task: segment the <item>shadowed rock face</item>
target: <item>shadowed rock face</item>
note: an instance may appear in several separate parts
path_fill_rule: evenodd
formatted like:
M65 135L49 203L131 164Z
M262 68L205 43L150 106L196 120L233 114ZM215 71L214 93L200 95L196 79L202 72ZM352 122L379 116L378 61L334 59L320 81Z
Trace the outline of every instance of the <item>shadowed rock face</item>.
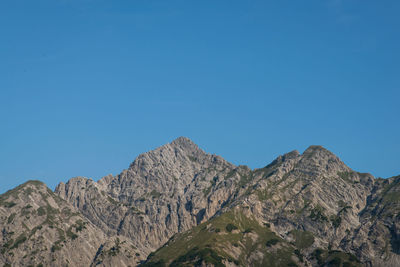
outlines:
M399 221L400 177L385 179L376 179L371 175L353 171L331 152L320 146L311 146L302 154L295 150L279 157L264 168L252 170L245 166L236 166L215 155L208 154L187 138L181 137L150 152L139 155L126 170L115 176L110 175L102 178L98 182L82 177L73 178L65 184L61 182L50 196L70 209L87 225L87 241L74 246L77 250L86 251L87 258L79 261L89 264L118 265L136 265L139 260L144 260L150 252L157 250L169 240L169 247L179 246L174 253L176 258L186 251L181 247L189 249L206 231L198 224L224 221L234 209L235 216L229 217L233 225L238 217L250 224L269 225L268 230L259 229L252 233L248 232L242 238L251 237L254 244L249 248L250 241L241 241L234 246L225 242L212 249L224 259L224 265L262 265L273 254L276 260L283 255L280 250L290 251L295 264L319 266L324 262L353 259L347 253L355 255L362 263L352 263L396 266L399 262L400 238ZM271 233L283 241L281 250L273 246L263 247L257 243L265 237L259 235ZM305 247L294 239L295 233L304 233L312 237L312 243ZM75 251L69 247L80 238L65 242L65 250ZM74 222L59 219L67 231ZM70 254L64 252L57 263L66 262ZM155 259L161 259L170 253L157 252ZM215 240L222 234L210 226ZM2 258L4 262L24 256L14 254L13 258ZM197 235L185 235L197 227ZM42 228L43 233L55 232L50 228ZM184 234L186 238L172 237L178 233ZM44 201L36 203L38 207L47 205ZM10 208L21 210L23 204ZM6 207L1 207L5 219ZM61 253L64 248L52 253ZM211 253L207 249L200 253ZM169 262L175 259L166 257ZM8 239L3 236L4 244ZM46 256L48 262L52 256ZM6 232L15 226L11 225ZM28 199L20 198L22 202ZM26 260L20 264L30 262Z

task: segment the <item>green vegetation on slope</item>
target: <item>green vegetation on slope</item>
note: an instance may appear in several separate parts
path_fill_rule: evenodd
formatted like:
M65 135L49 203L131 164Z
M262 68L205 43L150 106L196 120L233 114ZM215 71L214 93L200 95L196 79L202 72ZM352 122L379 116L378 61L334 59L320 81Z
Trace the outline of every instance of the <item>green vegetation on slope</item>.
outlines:
M310 232L297 230L293 230L290 232L293 237L295 241L294 242L295 246L300 249L304 249L310 247L314 242L314 237L312 233Z
M252 218L246 217L239 209L235 209L221 215L195 227L187 232L176 235L159 250L149 256L148 261L141 266L200 266L202 263L217 266L224 266L227 261L239 266L247 265L256 266L297 266L296 262L301 260L296 256L294 246L285 241L279 237L267 227L260 225L257 221Z

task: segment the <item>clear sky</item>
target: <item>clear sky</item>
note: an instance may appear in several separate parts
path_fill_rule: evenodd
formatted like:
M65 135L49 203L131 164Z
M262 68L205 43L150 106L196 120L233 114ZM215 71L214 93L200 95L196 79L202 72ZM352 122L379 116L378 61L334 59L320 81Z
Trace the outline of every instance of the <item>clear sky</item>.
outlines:
M259 1L123 0L1 0L0 5L0 193L30 179L40 179L51 187L74 176L87 176L96 180L109 173L117 174L129 165L137 155L171 141L180 136L187 136L209 153L215 153L236 164L246 164L253 168L265 166L280 154L296 149L302 152L311 144L323 145L336 154L353 169L382 177L400 175L400 0L355 0Z

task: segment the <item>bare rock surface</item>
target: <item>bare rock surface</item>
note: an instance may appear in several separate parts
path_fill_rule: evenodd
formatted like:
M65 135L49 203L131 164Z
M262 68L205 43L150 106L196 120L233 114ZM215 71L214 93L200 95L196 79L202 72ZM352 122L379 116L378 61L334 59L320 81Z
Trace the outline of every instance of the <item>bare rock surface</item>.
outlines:
M0 196L0 211L1 247L0 262L5 266L90 266L98 250L109 242L107 236L97 227L88 220L74 207L56 195L40 181L29 181ZM129 260L116 255L115 259L125 264L125 266L132 265L131 262L136 260L134 256ZM112 255L108 254L104 258L109 261ZM134 248L128 252L134 255Z

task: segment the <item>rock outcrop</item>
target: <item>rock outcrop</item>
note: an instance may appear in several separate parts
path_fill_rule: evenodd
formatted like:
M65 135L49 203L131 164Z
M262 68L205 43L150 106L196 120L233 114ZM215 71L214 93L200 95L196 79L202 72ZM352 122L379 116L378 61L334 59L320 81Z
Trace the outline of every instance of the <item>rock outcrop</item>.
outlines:
M1 246L0 263L6 266L92 266L96 254L102 252L105 248L110 247L110 240L103 232L89 221L74 207L56 195L40 181L29 181L0 196L0 210ZM128 266L137 261L134 250L128 246L125 252L113 257L108 252L104 257L104 262L115 262L119 266ZM130 240L123 240L124 244L130 244ZM130 258L125 256L130 254Z

